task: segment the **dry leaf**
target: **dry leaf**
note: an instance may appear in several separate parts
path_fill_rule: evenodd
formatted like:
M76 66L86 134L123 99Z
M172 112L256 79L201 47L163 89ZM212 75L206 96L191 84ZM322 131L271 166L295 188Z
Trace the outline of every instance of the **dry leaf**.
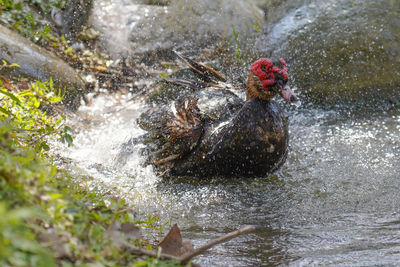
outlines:
M193 246L192 242L187 240L183 241L181 235L180 230L177 225L178 224L174 224L168 233L159 244L158 246L162 249L162 253L169 254L175 256L180 256L188 252L194 251L193 250Z

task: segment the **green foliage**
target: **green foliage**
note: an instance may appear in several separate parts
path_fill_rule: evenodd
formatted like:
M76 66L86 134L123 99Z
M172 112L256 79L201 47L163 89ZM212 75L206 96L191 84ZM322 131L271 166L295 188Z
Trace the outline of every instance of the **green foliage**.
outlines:
M180 266L176 263L135 255L125 250L110 237L110 226L116 223L124 223L152 229L160 230L158 217L150 215L142 221L136 218L134 211L129 208L123 200L107 199L97 193L88 192L85 188L88 181L83 179L78 183L72 182L72 178L63 172L57 171L55 167L47 163L32 149L19 147L18 136L9 133L13 130L8 122L0 122L0 266L89 266L92 262L99 266L133 266L137 263L141 266ZM148 241L141 239L125 240L136 246L152 249L152 245ZM36 241L38 235L46 238L40 242Z
M241 58L241 49L239 37L239 33L235 31L235 30L232 26L232 32L231 39L232 37L235 44L236 54L236 58L239 60L241 60L242 56Z
M20 208L11 210L7 210L6 205L0 202L0 266L54 266L54 260L49 251L41 246L35 239L35 236L26 222L27 219L31 219L38 216L37 212L31 209L26 208Z
M49 149L47 137L57 137L69 144L72 144L71 128L64 124L64 118L56 109L55 105L62 100L62 96L54 87L52 80L46 82L38 81L30 85L28 89L22 91L14 85L4 76L0 76L0 230L0 266L88 266L94 262L98 266L133 266L137 263L141 266L180 266L175 263L136 255L123 249L123 244L128 242L132 245L144 248L153 248L150 242L140 238L140 229L137 238L126 239L123 231L112 229L111 225L127 223L132 226L161 232L163 227L156 216L149 216L143 220L136 218L134 211L129 208L123 200L107 199L101 195L84 190L88 182L83 178L76 182L66 173L58 170L46 161L44 152ZM12 67L4 62L2 67Z
M51 137L56 137L71 146L72 142L72 138L70 134L72 131L70 127L64 125L64 116L50 107L60 102L63 98L60 91L55 90L54 85L51 78L48 82L37 81L31 84L29 89L19 92L12 86L8 80L4 77L0 82L0 121L6 121L13 126L10 132L22 147L34 146L39 153L49 150L49 147L46 138ZM46 109L50 111L51 115L47 113Z
M44 218L43 213L30 205L39 201L33 196L39 193L37 189L42 188L47 177L54 175L55 171L54 167L43 165L41 160L35 155L34 151L22 149L18 146L18 142L10 134L11 128L10 124L1 121L0 126L0 198L2 201L0 203L0 266L37 266L42 265L53 266L53 259L50 253L39 244L35 239L35 235L26 222L29 220ZM27 184L31 190L27 190Z
M77 181L48 162L46 153L50 148L49 140L56 138L69 145L73 142L71 128L65 124L65 119L58 105L63 98L60 91L55 88L52 80L46 81L37 81L28 85L25 80L14 84L6 77L0 75L0 266L138 266L180 266L176 263L132 254L110 236L110 229L113 224L127 223L153 232L161 232L163 228L158 217L150 215L144 219L136 217L135 212L122 200L108 199L101 194L90 192L85 189L88 182L83 178ZM62 36L58 37L42 17L48 16L53 7L62 8L65 4L65 0L0 0L0 23L7 25L40 45L52 48L69 58L75 57L74 53ZM142 238L126 239L123 233L116 232L125 238L122 242L128 242L132 245L143 248L152 249L154 245ZM9 64L3 61L0 65L0 69L20 67L15 64Z
M255 23L251 22L250 23L251 27L257 32L260 32L261 28L261 25L256 21Z
M0 0L0 22L6 25L9 25L21 34L26 37L37 43L52 43L53 45L57 45L62 42L53 33L48 23L44 18L44 14L50 15L52 8L61 8L65 6L66 1L64 0Z
M27 221L44 218L42 210L30 205L38 204L46 181L56 173L56 169L42 161L37 155L49 148L43 137L54 134L61 135L57 129L63 121L63 117L48 116L45 111L40 110L41 106L59 102L63 97L55 95L52 81L46 82L37 82L31 85L28 90L18 92L6 77L1 77L0 86L0 199L3 199L0 203L0 266L54 266L54 261L49 251L43 248L35 239L35 235ZM16 67L15 65L7 65L4 61L1 68ZM31 149L31 145L35 150Z
M38 207L47 181L56 174L56 169L38 157L48 146L44 138L49 135L63 135L57 129L62 123L63 117L48 116L45 111L39 109L44 105L59 102L63 97L55 95L52 81L33 83L28 90L22 91L17 90L6 77L1 76L0 85L0 200L0 258L0 266L54 266L54 260L49 251L36 241L34 232L28 222L45 218L43 210ZM3 63L2 68L15 66Z

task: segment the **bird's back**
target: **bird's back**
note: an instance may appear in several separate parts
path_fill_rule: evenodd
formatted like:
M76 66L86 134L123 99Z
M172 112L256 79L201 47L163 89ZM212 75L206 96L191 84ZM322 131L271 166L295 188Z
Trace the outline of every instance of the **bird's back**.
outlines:
M189 173L196 176L219 175L227 176L238 175L250 176L259 175L264 175L273 171L280 167L285 162L288 143L288 130L286 116L285 118L276 103L272 101L264 101L256 99L246 102L240 110L232 117L222 122L218 125L209 125L207 129L203 133L201 141L194 151L174 164L173 173L178 174L185 174Z

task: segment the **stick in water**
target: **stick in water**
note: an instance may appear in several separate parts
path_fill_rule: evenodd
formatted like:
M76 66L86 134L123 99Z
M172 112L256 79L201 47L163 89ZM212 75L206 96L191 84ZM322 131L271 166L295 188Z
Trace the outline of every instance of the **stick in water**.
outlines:
M196 249L192 252L190 252L180 257L180 262L181 264L185 264L194 257L199 255L210 248L218 244L225 242L242 234L245 234L251 232L255 230L255 226L245 226L245 227L227 234L214 240L207 244Z

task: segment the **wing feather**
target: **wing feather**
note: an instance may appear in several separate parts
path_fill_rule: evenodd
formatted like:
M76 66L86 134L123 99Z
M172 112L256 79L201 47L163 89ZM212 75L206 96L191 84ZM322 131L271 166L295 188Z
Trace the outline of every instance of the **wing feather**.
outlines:
M197 103L197 99L175 100L169 105L147 116L142 118L140 122L143 127L149 131L149 135L152 140L159 144L157 151L153 151L150 161L154 164L159 166L161 165L166 166L181 158L194 149L199 142L203 133L203 123Z

